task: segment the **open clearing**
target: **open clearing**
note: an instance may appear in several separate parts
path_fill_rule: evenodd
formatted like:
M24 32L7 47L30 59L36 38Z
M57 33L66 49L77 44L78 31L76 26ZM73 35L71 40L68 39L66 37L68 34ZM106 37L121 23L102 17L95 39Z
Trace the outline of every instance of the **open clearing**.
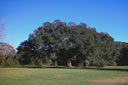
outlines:
M128 66L124 66L126 67L105 67L105 69L97 69L93 68L89 69L75 69L57 68L0 68L0 85L128 85Z

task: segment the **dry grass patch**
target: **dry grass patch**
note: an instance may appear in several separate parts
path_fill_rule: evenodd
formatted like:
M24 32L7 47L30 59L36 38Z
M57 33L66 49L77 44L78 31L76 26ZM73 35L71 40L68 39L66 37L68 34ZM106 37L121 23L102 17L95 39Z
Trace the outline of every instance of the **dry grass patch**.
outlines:
M97 80L91 80L95 83L97 83L107 85L114 85L119 84L128 83L128 77L116 77L114 78L107 79Z

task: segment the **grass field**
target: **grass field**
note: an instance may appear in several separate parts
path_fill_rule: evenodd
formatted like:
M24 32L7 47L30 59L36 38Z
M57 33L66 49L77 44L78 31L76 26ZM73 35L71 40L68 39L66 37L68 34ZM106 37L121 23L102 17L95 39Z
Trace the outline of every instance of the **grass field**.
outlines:
M0 70L0 85L128 85L128 66L124 66L126 67L106 67L102 69L90 68L85 68L81 69L79 68L75 69L59 68L6 68L1 67Z

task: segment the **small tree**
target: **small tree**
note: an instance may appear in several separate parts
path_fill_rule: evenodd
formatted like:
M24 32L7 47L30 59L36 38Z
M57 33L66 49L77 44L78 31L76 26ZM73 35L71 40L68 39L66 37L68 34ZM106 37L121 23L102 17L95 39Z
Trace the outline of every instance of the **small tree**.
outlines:
M14 62L15 58L14 55L15 57L15 52L14 48L10 45L6 43L0 42L0 64L9 64L7 65L12 64L16 63Z

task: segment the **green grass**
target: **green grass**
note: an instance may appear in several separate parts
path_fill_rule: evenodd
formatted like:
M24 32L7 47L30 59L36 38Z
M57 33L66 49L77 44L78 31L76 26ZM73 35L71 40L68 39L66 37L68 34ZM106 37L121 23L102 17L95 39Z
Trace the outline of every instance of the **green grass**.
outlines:
M124 66L126 67L105 67L105 69L103 70L98 70L94 68L88 69L75 69L57 68L6 68L0 68L0 85L100 85L97 83L95 83L90 80L97 80L113 78L118 77L128 77L128 71L118 70L119 69L128 69L128 66ZM117 84L120 85L128 85L128 83L123 83L121 84ZM109 70L109 68L112 69L116 69L114 70ZM103 85L102 83L101 85Z

